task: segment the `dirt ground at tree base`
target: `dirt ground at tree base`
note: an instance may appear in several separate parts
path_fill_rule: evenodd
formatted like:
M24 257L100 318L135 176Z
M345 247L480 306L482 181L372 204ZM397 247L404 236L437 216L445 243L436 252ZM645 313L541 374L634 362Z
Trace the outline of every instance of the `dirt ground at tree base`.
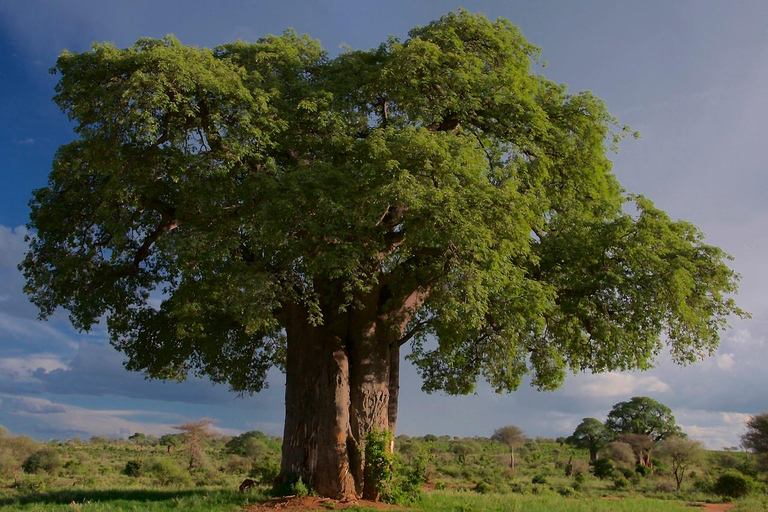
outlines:
M364 500L339 501L326 498L314 497L309 496L303 497L289 496L285 497L271 499L261 504L244 508L248 512L265 512L285 510L288 511L309 511L340 510L356 506L384 510L405 510L405 508L384 503Z

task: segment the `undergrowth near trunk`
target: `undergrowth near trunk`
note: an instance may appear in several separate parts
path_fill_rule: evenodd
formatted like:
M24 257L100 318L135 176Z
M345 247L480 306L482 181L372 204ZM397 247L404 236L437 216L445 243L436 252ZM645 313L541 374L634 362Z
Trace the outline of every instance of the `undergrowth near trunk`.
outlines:
M411 457L410 463L406 464L403 459L390 451L390 447L393 439L392 432L375 430L368 433L365 446L366 486L370 480L376 487L376 496L385 502L400 505L414 505L420 501L422 494L421 489L426 482L427 466L429 459L429 454L426 450L422 449Z

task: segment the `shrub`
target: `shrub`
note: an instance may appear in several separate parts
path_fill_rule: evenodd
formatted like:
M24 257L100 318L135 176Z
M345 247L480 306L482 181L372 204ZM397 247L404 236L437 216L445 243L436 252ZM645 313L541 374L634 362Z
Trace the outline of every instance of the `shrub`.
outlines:
M547 484L547 480L545 476L543 475L535 475L532 479L532 483L535 484Z
M754 481L749 477L740 473L729 471L719 476L713 486L714 493L721 496L732 498L740 498L745 496L750 493L754 486Z
M41 493L45 491L47 487L47 483L46 480L38 476L25 476L25 477L16 482L14 486L19 493Z
M165 486L169 486L173 485L182 486L191 484L191 478L189 474L176 464L170 460L166 459L155 459L144 465L142 471L142 475L146 475L155 479L159 485Z
M613 461L609 459L598 459L590 463L594 476L602 480L612 476L615 468Z
M617 490L620 490L625 489L630 486L630 483L628 479L622 474L618 474L613 480L614 486Z
M271 458L264 458L253 463L249 473L249 476L258 482L263 484L272 485L278 476L280 471L279 463L275 460Z
M574 476L574 479L576 483L582 484L586 482L587 478L584 472L578 471L577 470Z
M292 485L292 494L298 497L304 497L309 495L309 488L304 483L301 478L297 478L299 479Z
M713 483L710 478L703 477L695 478L693 482L693 489L699 492L705 493L709 493L713 492Z
M648 467L643 465L637 464L635 467L635 472L641 476L645 477L645 476L649 475L651 471Z
M36 474L44 471L50 474L54 472L61 467L61 461L58 454L54 448L47 447L35 452L26 459L22 465L24 472L31 474Z
M142 467L142 462L137 460L129 460L126 464L123 470L123 474L131 477L136 477L140 476Z

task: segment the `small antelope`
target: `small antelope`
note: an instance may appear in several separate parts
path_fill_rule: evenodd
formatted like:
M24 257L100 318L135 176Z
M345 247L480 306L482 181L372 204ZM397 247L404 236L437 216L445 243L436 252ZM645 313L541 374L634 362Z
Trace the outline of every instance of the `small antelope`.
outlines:
M250 488L254 486L255 486L255 482L251 479L246 479L240 484L239 489L240 492L245 492Z

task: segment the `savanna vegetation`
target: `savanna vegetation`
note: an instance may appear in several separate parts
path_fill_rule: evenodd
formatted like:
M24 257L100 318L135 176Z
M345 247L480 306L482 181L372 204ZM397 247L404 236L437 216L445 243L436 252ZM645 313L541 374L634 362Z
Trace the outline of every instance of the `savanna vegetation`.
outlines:
M746 449L707 450L677 430L677 435L653 442L653 464L641 463L632 447L618 440L619 433L597 450L576 435L556 439L528 437L521 429L512 424L498 429L489 437L397 436L394 455L389 451L391 436L386 432L373 433L366 444L367 477L378 483L378 499L423 511L461 510L536 511L690 511L690 503L735 502L735 511L765 510L768 505L768 478L762 454ZM175 432L158 437L137 433L126 439L94 438L61 440L41 443L5 432L0 439L0 507L10 510L239 510L257 505L276 495L307 496L315 491L301 480L279 480L281 439L254 431L230 438L212 434L208 420L178 426ZM237 488L246 478L254 482L243 493ZM749 448L754 428L750 427L743 439ZM329 500L318 502L329 509L340 505ZM601 439L611 438L610 429L600 430ZM585 431L581 423L574 434ZM598 430L590 420L590 431Z

